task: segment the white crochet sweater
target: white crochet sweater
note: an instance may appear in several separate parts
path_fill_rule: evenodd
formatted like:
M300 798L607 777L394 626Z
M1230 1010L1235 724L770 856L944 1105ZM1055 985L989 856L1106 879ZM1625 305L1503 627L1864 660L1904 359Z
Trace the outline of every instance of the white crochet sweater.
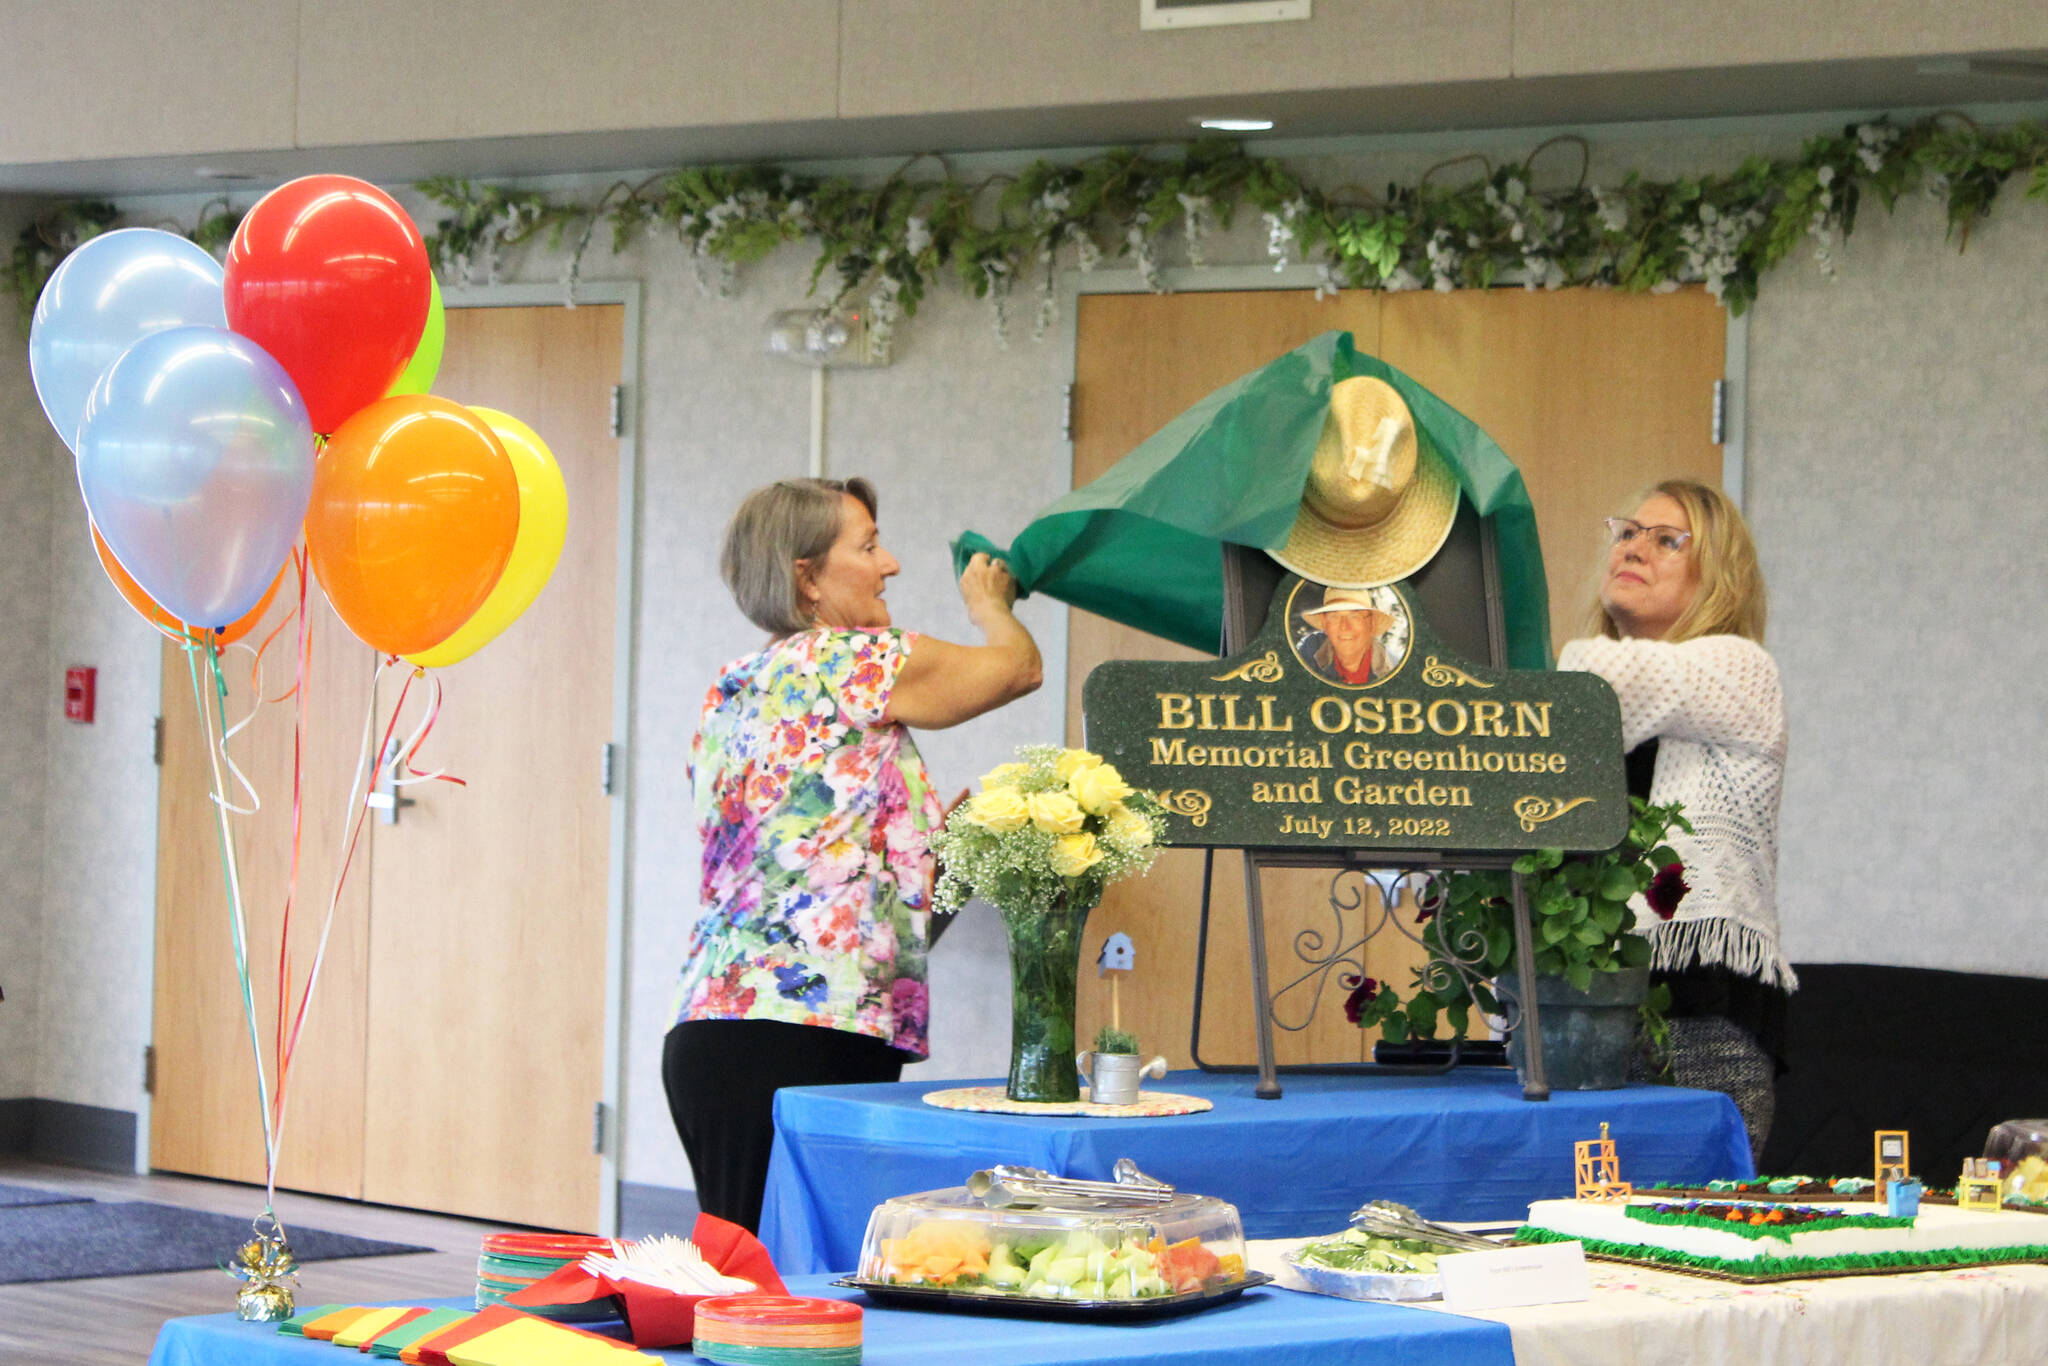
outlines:
M1741 636L1715 634L1672 645L1654 640L1592 638L1569 641L1558 658L1558 668L1591 671L1611 684L1620 698L1625 751L1654 736L1660 741L1649 799L1656 803L1681 802L1696 834L1675 833L1670 843L1683 859L1690 890L1670 922L1661 921L1636 898L1638 925L1653 943L1653 966L1667 971L1697 965L1720 966L1791 991L1798 981L1780 949L1775 895L1779 812L1787 734L1777 666L1765 649Z

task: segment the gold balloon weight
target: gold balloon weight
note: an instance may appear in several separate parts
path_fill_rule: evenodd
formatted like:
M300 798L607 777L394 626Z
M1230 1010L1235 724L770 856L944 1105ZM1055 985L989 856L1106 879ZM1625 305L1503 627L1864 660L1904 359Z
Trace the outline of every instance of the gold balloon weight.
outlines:
M233 1263L222 1268L244 1283L237 1295L237 1317L246 1322L273 1322L285 1319L293 1313L297 1263L282 1226L273 1213L267 1212L251 1222L255 1237L238 1247Z

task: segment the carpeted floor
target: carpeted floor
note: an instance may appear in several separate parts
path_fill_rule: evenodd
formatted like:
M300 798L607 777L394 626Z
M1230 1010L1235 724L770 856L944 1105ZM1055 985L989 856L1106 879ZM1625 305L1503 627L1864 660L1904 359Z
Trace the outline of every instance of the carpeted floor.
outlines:
M0 1208L0 1283L41 1282L211 1268L221 1265L252 1234L248 1219L168 1205L139 1202L100 1202L80 1199L66 1203ZM287 1229L290 1246L301 1262L431 1251L422 1246L391 1243L301 1228Z
M57 1191L0 1182L0 1209L73 1203L89 1201L90 1197Z

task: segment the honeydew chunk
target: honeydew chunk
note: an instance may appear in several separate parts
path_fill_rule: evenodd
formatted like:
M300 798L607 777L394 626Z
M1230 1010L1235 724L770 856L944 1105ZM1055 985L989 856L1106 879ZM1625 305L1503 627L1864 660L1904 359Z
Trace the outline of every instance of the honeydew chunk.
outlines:
M1045 1280L1047 1272L1056 1259L1059 1251L1058 1244L1046 1246L1033 1256L1021 1284L1022 1289L1029 1292L1040 1286Z
M1047 1282L1060 1287L1071 1287L1087 1274L1087 1261L1084 1256L1060 1257L1050 1263L1045 1271L1043 1279Z
M1006 1287L1017 1287L1024 1283L1028 1273L1026 1268L1018 1264L1012 1257L1010 1247L998 1243L992 1252L985 1276L990 1283Z

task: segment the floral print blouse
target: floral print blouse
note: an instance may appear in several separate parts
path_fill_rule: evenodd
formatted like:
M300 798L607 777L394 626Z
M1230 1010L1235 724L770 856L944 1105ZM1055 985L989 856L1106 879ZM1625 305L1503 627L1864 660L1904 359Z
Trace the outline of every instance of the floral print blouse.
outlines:
M818 629L788 637L725 666L708 694L690 756L695 814L703 844L702 911L688 935L676 1020L767 1019L840 1029L878 1038L916 1057L928 1056L925 937L935 870L927 839L941 825L942 811L910 732L884 718L896 678L917 637L910 632Z

